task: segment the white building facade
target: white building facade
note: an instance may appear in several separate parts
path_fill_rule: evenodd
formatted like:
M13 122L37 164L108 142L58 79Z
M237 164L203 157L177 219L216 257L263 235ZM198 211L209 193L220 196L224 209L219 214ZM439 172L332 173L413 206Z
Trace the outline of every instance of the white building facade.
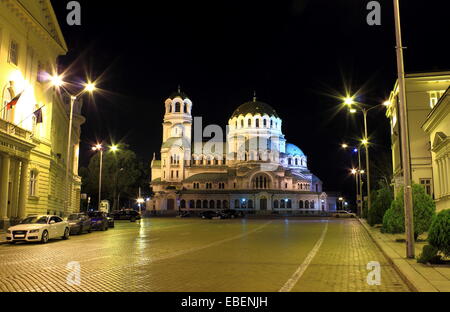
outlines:
M250 213L269 214L274 212L287 213L316 214L320 212L335 211L337 199L328 197L322 190L322 181L309 171L307 156L295 145L287 142L282 131L282 121L275 110L267 104L254 99L238 107L234 112L228 122L226 140L211 140L204 143L199 134L208 133L208 126L203 130L192 117L193 104L186 94L179 91L170 96L165 102L165 112L163 124L163 140L161 148L161 161L154 158L151 164L151 186L155 196L147 203L147 210L170 212L177 212L182 210L199 211L221 209L235 209Z

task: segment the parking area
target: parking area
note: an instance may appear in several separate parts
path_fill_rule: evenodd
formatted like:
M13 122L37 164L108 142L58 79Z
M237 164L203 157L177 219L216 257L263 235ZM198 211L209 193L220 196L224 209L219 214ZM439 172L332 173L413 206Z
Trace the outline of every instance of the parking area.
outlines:
M313 218L271 219L250 219L205 220L197 218L151 218L135 222L116 221L114 229L73 236L68 240L52 240L45 244L32 244L0 245L0 291L229 291L410 291L406 285L377 248L359 222L353 219ZM367 267L369 263L379 263L379 285L368 282L367 278L372 269Z

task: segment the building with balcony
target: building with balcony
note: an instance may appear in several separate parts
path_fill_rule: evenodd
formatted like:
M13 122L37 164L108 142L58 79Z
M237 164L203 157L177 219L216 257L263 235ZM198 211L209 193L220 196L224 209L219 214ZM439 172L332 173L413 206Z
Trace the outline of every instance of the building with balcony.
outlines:
M431 143L432 168L433 172L433 186L437 212L446 209L450 209L450 87L436 104L428 115L425 122L422 127L428 136Z
M43 214L48 213L62 215L69 212L79 210L79 197L81 181L78 175L78 150L81 124L85 121L81 114L81 102L76 103L71 143L70 155L66 155L68 126L68 102L52 88L48 80L51 74L56 73L56 58L67 53L67 47L49 0L1 0L0 5L0 227L5 227L12 222L29 214ZM69 182L65 183L67 157L70 157Z
M410 153L412 182L423 185L429 195L436 199L436 181L437 177L433 168L432 147L430 136L422 127L426 121L429 115L436 106L442 96L450 85L450 72L431 72L427 73L406 74L406 90L408 122L408 130L410 145ZM401 153L400 126L398 120L398 112L399 94L398 85L397 83L391 93L390 100L391 104L387 111L387 116L390 120L391 128L392 162L395 191L396 195L403 183L403 172L401 164Z
M248 213L295 213L314 214L336 210L336 198L328 196L322 189L322 181L308 169L308 158L299 147L287 141L282 131L282 120L271 106L254 98L238 107L228 121L226 134L219 126L209 126L203 129L199 118L192 119L193 104L188 96L179 90L171 95L165 102L165 113L163 123L163 134L160 160L154 158L151 164L151 186L155 196L147 203L147 210L169 211L176 212L183 210L198 211L214 209L230 209L242 210ZM206 142L201 138L211 136L214 132L216 137Z

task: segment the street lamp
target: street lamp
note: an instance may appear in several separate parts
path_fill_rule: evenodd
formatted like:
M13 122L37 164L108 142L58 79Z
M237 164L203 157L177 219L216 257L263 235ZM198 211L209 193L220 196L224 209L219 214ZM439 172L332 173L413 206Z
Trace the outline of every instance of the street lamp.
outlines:
M51 84L55 87L59 88L65 92L70 98L70 104L69 121L67 142L66 165L66 173L65 177L66 191L66 197L65 202L64 213L66 214L68 211L70 200L70 188L69 177L70 155L71 145L72 137L71 139L72 134L73 114L73 107L76 99L83 94L87 92L92 94L96 88L94 83L90 82L85 84L84 88L75 95L70 93L63 87L65 82L62 76L58 75L53 75L50 79Z
M96 152L100 152L99 172L99 181L98 200L98 210L100 210L101 198L102 178L103 155L103 153L104 149L102 145L103 144L97 143L96 145L92 146L92 151ZM114 145L110 147L110 151L115 153L116 152L118 151L118 147L115 145Z
M357 186L356 198L357 206L357 211L358 217L362 215L363 196L362 181L362 175L364 171L360 169L362 168L361 159L360 146L356 147L352 147L345 143L341 145L343 149L352 148L354 152L357 152L358 156L358 168L355 173L356 182Z
M381 106L387 106L383 103L369 108L364 107L355 101L354 102L354 97L348 97L343 99L343 104L349 108L349 113L356 114L358 110L363 113L364 125L364 138L362 141L362 145L364 145L366 154L366 160L367 182L367 189L368 207L368 211L372 210L371 209L370 178L369 148L368 144L369 146L368 135L367 116L368 112L372 110Z

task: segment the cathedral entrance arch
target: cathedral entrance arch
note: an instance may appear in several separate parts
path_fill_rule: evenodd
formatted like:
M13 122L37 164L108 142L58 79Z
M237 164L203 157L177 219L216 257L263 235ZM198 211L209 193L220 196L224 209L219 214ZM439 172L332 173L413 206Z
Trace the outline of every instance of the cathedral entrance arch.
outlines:
M267 210L267 198L265 197L261 197L260 200L260 210Z

